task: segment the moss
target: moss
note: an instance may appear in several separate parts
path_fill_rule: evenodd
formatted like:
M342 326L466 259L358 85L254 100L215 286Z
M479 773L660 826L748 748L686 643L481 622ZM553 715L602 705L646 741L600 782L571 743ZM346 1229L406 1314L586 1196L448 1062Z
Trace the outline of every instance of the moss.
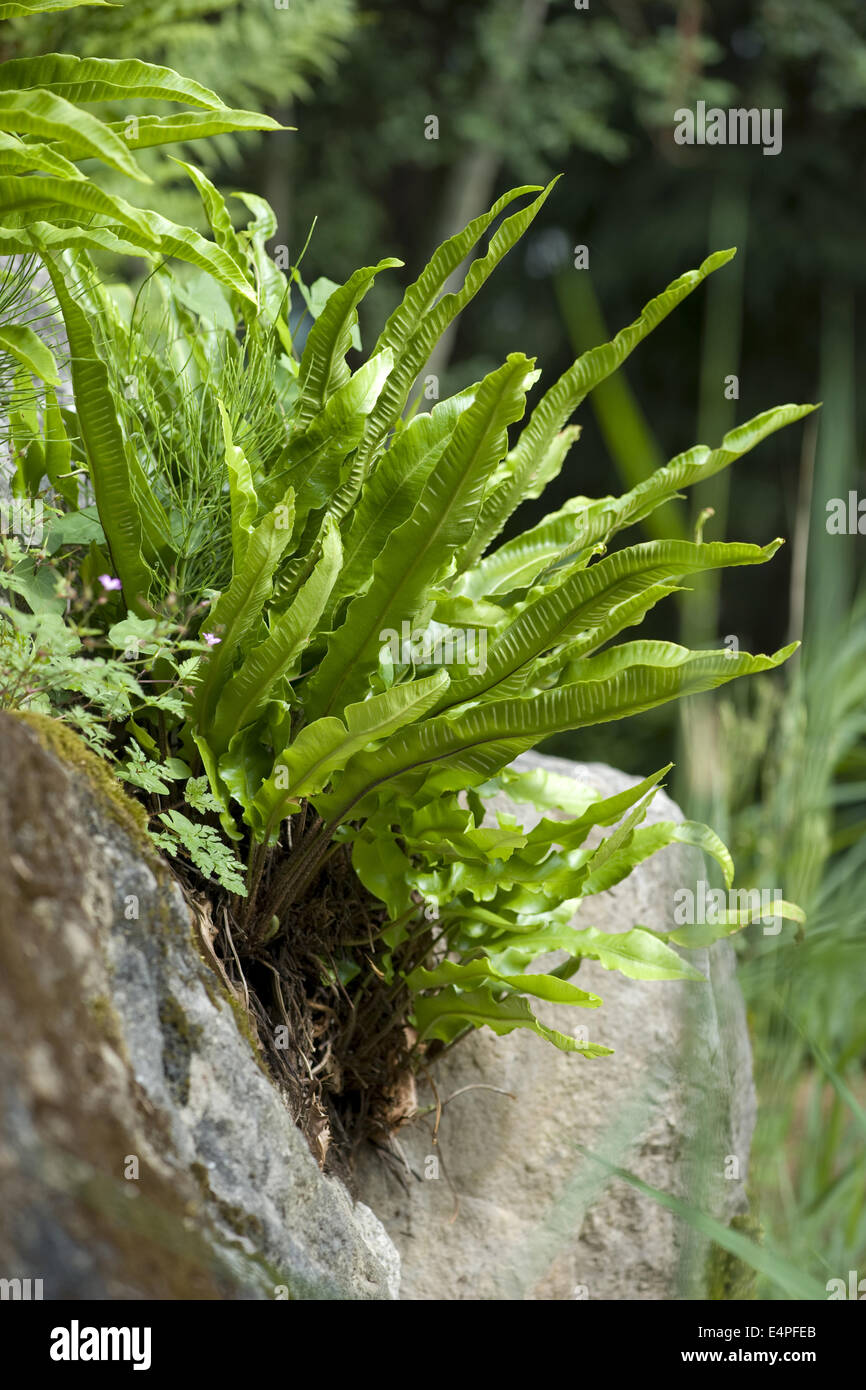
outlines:
M126 1046L121 1023L117 1013L109 998L105 995L97 995L86 1001L86 1007L91 1017L100 1031L124 1060L128 1061Z
M190 1172L199 1187L205 1206L215 1208L224 1222L243 1239L259 1246L263 1240L264 1230L260 1219L240 1206L231 1204L216 1196L211 1186L208 1168L198 1161L190 1165ZM318 1298L322 1292L294 1273L290 1275L274 1267L261 1253L259 1249L251 1255L239 1246L249 1266L256 1268L265 1288L271 1296L277 1288L286 1288L289 1302L303 1297Z
M215 1195L210 1185L208 1170L203 1163L192 1163L190 1170L198 1185L206 1201L213 1204L226 1224L241 1237L256 1244L261 1241L263 1234L261 1219L239 1206L233 1205Z
M214 989L212 984L208 976L202 976L202 983L206 994L211 1004L217 1009L221 1008L220 997ZM199 951L199 954L203 962L206 963L204 957L203 952ZM210 974L215 973L209 970Z
M260 1047L251 1026L249 1015L245 1007L229 990L214 968L203 948L190 913L190 939L206 971L200 978L210 1002L217 1008L221 1008L221 1002L225 1001L231 1008L239 1031L248 1044L258 1067L269 1083L273 1084L273 1078L263 1060Z
M190 1062L193 1048L201 1033L200 1026L191 1024L180 1004L172 996L164 996L160 1001L158 1014L163 1037L163 1069L167 1083L176 1102L183 1107L188 1103Z
M232 1009L238 1029L249 1045L259 1068L269 1082L273 1084L273 1079L262 1059L261 1052L252 1030L248 1014L244 1006L227 989L223 989L223 994Z
M167 867L147 832L148 818L144 807L127 794L106 761L98 757L69 726L62 721L30 711L13 710L8 712L31 728L44 748L73 770L86 776L100 802L118 825L126 832L139 850L151 861ZM221 996L231 1007L239 1030L249 1045L258 1066L268 1080L272 1079L263 1061L244 1006L229 992L215 974L202 949L191 922L190 935L199 956L208 969L207 979L215 984ZM172 1017L164 1024L183 1048L183 1026L173 1027L179 1021ZM175 925L169 903L159 903L166 920L159 925L166 930ZM182 1057L178 1056L169 1062L180 1083ZM108 1025L107 1015L102 1015L102 1023ZM208 992L212 1002L216 1002L210 988Z
M73 1196L88 1211L121 1282L134 1270L148 1297L170 1300L192 1299L225 1300L239 1297L237 1271L217 1245L210 1243L206 1228L199 1227L196 1207L168 1186L144 1178L135 1188L136 1200L130 1200L129 1185L95 1171L73 1186ZM261 1280L263 1294L269 1292L266 1282ZM255 1261L246 1260L252 1274Z
M111 817L149 859L159 860L157 850L147 832L148 822L147 814L141 804L128 795L106 761L93 752L74 731L62 721L32 711L10 710L9 714L27 724L33 731L44 748L66 765L86 777L94 792Z
M712 1301L750 1301L756 1298L757 1275L755 1271L734 1254L713 1243L708 1250L706 1272L707 1298ZM760 1244L763 1232L759 1220L747 1213L733 1217L728 1228L745 1235Z

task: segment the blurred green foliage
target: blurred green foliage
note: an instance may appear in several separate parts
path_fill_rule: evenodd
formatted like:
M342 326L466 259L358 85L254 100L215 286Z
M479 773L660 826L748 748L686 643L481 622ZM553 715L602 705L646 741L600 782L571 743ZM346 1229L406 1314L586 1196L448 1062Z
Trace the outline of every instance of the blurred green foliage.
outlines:
M311 99L317 82L336 79L339 61L346 56L346 42L360 20L357 0L287 0L278 7L277 0L136 0L135 4L125 2L114 8L81 8L30 17L6 25L0 52L4 57L33 55L54 51L103 58L134 57L192 75L200 83L216 91L228 106L270 113L289 125L293 103ZM235 177L246 190L257 182L247 171L262 146L257 134L220 136L171 151L179 158L193 159L210 173L219 169L221 181ZM205 225L200 202L185 176L157 153L140 161L160 186L158 193L148 189L137 201L174 219L201 228ZM124 119L147 107L127 101L107 118ZM279 160L280 143L270 143L268 158ZM287 133L279 138L284 142L298 137ZM109 177L100 180L109 188L112 182Z

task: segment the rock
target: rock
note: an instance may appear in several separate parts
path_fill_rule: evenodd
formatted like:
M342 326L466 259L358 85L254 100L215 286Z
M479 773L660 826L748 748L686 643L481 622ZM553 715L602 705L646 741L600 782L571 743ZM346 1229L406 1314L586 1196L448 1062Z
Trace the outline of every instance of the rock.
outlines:
M254 1046L219 979L199 953L188 908L171 873L149 847L137 809L106 770L63 725L2 714L0 720L0 1055L0 1187L5 1220L0 1235L0 1277L42 1279L45 1299L376 1299L396 1297L400 1258L371 1210L353 1203L342 1184L323 1176L273 1085L260 1067Z
M431 1115L401 1130L389 1152L366 1149L356 1174L359 1194L381 1218L402 1255L402 1299L664 1299L707 1296L712 1281L708 1245L680 1219L588 1155L599 1154L658 1190L683 1197L727 1224L744 1214L748 1153L755 1117L750 1047L731 945L718 942L711 950L688 953L709 982L637 982L585 960L577 981L605 1001L597 1013L537 1003L541 1020L569 1033L578 1024L588 1025L590 1039L615 1048L615 1056L591 1060L563 1053L524 1031L499 1038L486 1029L464 1038L433 1067L435 1086L444 1106L436 1145ZM671 928L674 889L692 884L702 873L696 852L677 845L648 859L616 888L583 904L580 923L614 931L640 924L656 929ZM609 796L637 780L605 767L530 754L517 761L579 778ZM680 810L660 791L647 820L682 819ZM531 807L519 808L526 825L539 819ZM434 1103L429 1087L419 1087L421 1105Z
M741 1220L754 1108L749 1043L729 945L690 954L709 984L633 981L585 961L579 982L605 999L596 1015L540 1004L543 1020L565 1030L588 1022L592 1039L616 1048L616 1056L592 1061L560 1052L521 1032L500 1039L485 1031L467 1038L437 1064L433 1079L445 1106L435 1145L430 1116L402 1129L388 1155L369 1149L360 1160L355 1204L340 1183L322 1175L260 1062L243 1017L206 961L178 885L144 836L141 811L71 733L55 723L0 715L0 854L6 869L0 880L0 1185L5 1220L0 1235L0 1278L42 1279L46 1298L132 1299L395 1298L401 1284L406 1299L651 1299L707 1295L707 1246L687 1225L598 1162L596 1153L661 1191L687 1198L725 1223ZM675 887L688 886L697 874L692 851L667 849L582 909L583 920L608 930L669 926ZM633 781L607 768L529 755L519 761L578 777L609 795ZM660 792L649 819L680 818L679 810Z

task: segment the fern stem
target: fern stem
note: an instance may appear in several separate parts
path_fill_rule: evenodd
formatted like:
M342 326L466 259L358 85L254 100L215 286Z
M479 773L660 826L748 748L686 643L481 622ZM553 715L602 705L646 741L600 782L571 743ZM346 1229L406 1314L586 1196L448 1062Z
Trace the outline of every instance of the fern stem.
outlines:
M279 916L308 884L318 868L330 842L329 827L323 827L318 817L308 836L278 873L274 889L261 914L268 920L275 915Z
M248 872L248 890L247 909L244 915L243 925L246 929L251 922L267 856L267 847L266 843L260 844L253 840L251 844Z

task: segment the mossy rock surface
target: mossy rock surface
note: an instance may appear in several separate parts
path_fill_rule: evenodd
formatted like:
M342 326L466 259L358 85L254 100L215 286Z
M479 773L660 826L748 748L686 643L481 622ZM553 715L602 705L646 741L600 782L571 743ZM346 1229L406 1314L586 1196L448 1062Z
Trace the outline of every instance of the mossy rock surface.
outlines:
M140 803L127 793L107 762L96 755L70 727L62 721L33 711L16 710L9 712L9 717L20 720L33 731L42 746L56 757L68 768L86 779L105 813L111 816L122 830L127 833L141 852L152 859L158 859L157 851L147 832L148 824L146 812Z
M123 1299L367 1299L393 1296L393 1250L371 1213L354 1205L343 1187L321 1174L291 1117L254 1056L254 1040L242 1031L221 983L199 955L188 909L175 878L147 840L145 814L73 732L42 716L0 714L0 858L8 868L0 879L0 1148L6 1218L0 1231L0 1276L38 1270L46 1298Z

